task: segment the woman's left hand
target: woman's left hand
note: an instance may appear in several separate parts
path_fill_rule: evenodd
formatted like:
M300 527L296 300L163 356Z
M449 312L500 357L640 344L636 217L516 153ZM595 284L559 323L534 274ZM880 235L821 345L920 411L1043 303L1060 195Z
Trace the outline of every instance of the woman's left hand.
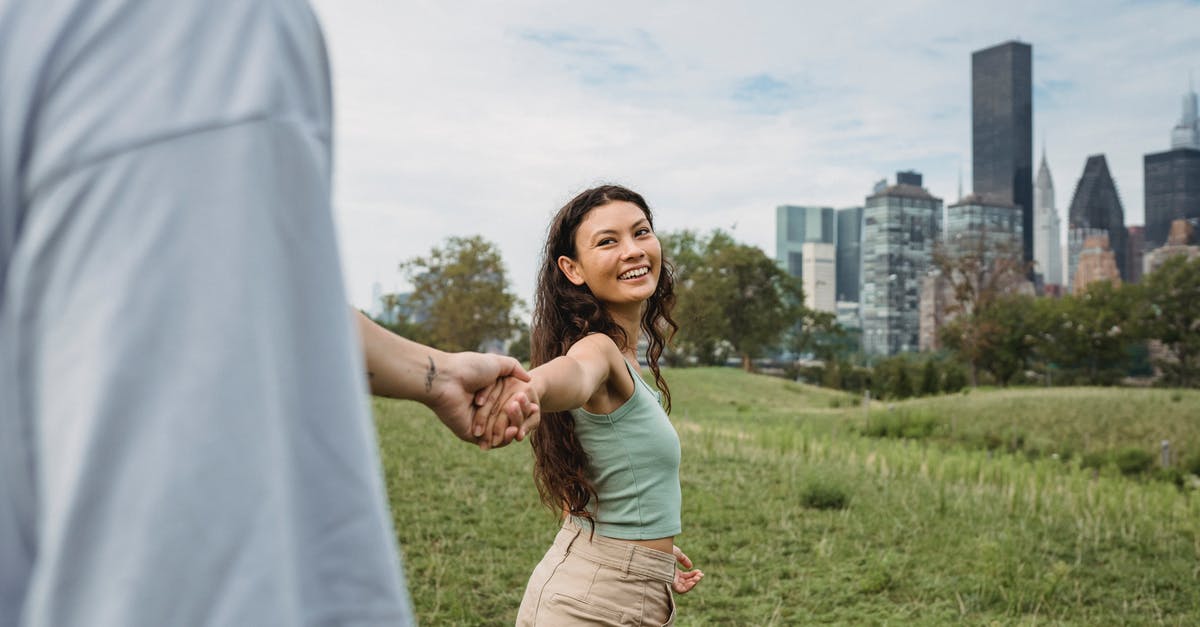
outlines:
M682 570L676 567L674 579L672 586L675 593L682 594L687 593L697 585L704 577L704 573L700 569L688 570ZM692 560L685 554L681 550L678 546L673 546L673 553L679 565L687 569L691 569L693 565Z

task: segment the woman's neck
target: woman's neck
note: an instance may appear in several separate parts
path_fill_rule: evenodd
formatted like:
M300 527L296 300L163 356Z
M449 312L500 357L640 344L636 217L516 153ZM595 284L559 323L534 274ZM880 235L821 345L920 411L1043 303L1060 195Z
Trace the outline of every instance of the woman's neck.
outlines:
M638 340L640 333L640 321L641 305L636 308L609 308L608 312L615 324L619 326L625 333L626 345L621 347L622 353L628 356L636 358Z

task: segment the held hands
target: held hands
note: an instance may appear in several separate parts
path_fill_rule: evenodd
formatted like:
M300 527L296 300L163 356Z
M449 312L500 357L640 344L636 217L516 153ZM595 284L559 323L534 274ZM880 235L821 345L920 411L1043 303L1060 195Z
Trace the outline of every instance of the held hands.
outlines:
M520 441L540 422L540 410L537 393L532 384L531 378L526 372L524 377L511 376L503 379L476 395L477 409L474 416L472 433L483 450L506 445L514 438Z
M528 429L540 421L540 410L535 403L527 402L520 405L499 428L498 437L485 441L475 436L473 426L482 415L485 420L490 407L485 404L490 396L498 396L498 391L510 381L527 382L530 376L514 358L499 355L465 352L446 355L440 368L431 358L425 384L435 393L428 405L451 431L462 440L479 444L484 449L506 445L515 438L522 439Z
M687 593L695 587L704 577L704 573L700 569L686 570L681 570L677 567L675 571L674 581L672 585L674 592L681 594ZM685 554L681 550L678 546L673 546L673 552L678 564L688 569L692 568L693 564L692 560Z

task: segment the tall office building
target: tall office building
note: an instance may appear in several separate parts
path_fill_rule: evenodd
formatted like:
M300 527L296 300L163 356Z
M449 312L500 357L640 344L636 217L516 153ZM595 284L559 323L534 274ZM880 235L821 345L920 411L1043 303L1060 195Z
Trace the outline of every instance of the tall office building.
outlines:
M802 265L801 280L804 293L805 306L813 310L836 314L836 249L834 244L815 242L804 242L802 246Z
M1130 274L1126 277L1128 282L1132 283L1136 283L1140 281L1143 274L1145 247L1145 230L1144 226L1127 226L1128 237L1127 244L1127 267Z
M861 247L863 207L849 207L837 211L836 256L836 300L842 302L859 302L861 279Z
M986 200L1020 206L1022 211L1023 258L1027 263L1034 260L1034 246L1032 146L1032 130L1033 122L1031 45L1011 41L972 53L972 165L973 191Z
M1091 283L1102 281L1106 281L1116 286L1121 285L1122 281L1115 255L1106 236L1102 235L1096 235L1085 239L1078 257L1078 267L1072 283L1072 293L1077 296L1084 294Z
M1192 221L1180 219L1173 222L1165 245L1146 253L1144 263L1144 273L1149 274L1155 271L1171 258L1177 256L1183 256L1190 260L1200 258L1200 237L1197 237L1197 226Z
M942 200L921 186L921 175L914 172L902 172L897 175L897 183L867 197L863 211L862 234L862 287L860 295L864 350L871 354L889 355L918 349L920 324L919 304L922 278L930 267L933 250L941 231Z
M948 253L952 256L968 254L981 254L984 268L990 271L998 258L1021 257L1023 240L1022 223L1023 214L1019 206L989 200L973 194L947 207L943 239Z
M1111 176L1105 156L1101 154L1089 156L1086 162L1084 171L1076 187L1069 211L1070 228L1101 229L1108 231L1108 244L1116 259L1117 267L1122 277L1127 279L1130 275L1128 268L1128 233L1125 225L1123 209L1115 183Z
M1183 113L1180 121L1172 131L1172 150L1144 155L1145 248L1150 249L1165 245L1173 221L1181 219L1200 218L1200 122L1197 118L1197 96L1190 88L1184 99Z
M1034 221L1035 225L1034 242L1034 260L1036 264L1035 273L1040 274L1044 285L1063 285L1061 250L1061 223L1056 206L1053 182L1044 150L1035 183L1034 200Z
M776 209L776 261L793 276L802 277L803 259L802 245L807 242L835 244L836 216L834 208L806 206L782 205Z
M1101 236L1108 239L1108 231L1104 229L1080 227L1080 228L1068 228L1067 247L1067 272L1065 285L1068 292L1074 289L1076 275L1078 271L1080 256L1086 242L1089 238Z

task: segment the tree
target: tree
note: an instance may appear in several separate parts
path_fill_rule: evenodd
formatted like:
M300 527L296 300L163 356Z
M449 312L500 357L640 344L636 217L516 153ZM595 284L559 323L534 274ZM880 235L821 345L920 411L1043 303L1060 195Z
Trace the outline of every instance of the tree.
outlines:
M930 396L937 395L940 390L940 378L936 363L933 358L927 358L924 364L919 391L920 396Z
M1154 365L1162 372L1164 383L1185 386L1200 386L1200 258L1190 260L1183 256L1177 256L1167 261L1160 267L1145 277L1140 287L1138 314L1140 335L1153 340Z
M1035 306L1036 317L1031 334L1038 338L1037 350L1046 361L1055 364L1093 384L1113 384L1124 374L1131 344L1138 339L1130 324L1134 293L1129 289L1115 287L1104 280L1088 285L1084 294L1056 299L1040 299Z
M941 284L948 286L952 301L946 308L947 323L939 332L939 337L945 345L958 353L959 357L969 365L971 386L977 386L980 368L993 372L1009 373L1010 358L1019 356L998 354L998 350L1015 348L1007 321L990 310L1001 300L1025 292L1032 293L1032 287L1025 278L1030 268L1015 247L1001 244L990 244L986 231L970 236L964 236L957 239L953 250L941 245L934 251L933 263Z
M827 364L833 361L838 354L851 352L854 348L846 344L847 332L836 321L836 315L832 313L802 308L799 319L790 331L789 346L794 352L801 355L810 354Z
M783 270L759 248L738 243L727 233L717 230L706 238L689 231L664 236L665 250L676 267L676 287L678 303L674 317L680 322L678 344L705 363L720 362L727 353L738 355L747 371L752 370L752 359L779 345L784 333L804 315L802 291L798 281Z
M510 290L501 256L495 246L479 236L448 238L442 247L434 247L428 256L413 258L401 264L400 268L412 282L413 292L405 307L409 318L422 328L430 344L449 351L480 350L485 342L510 338L519 329L520 323L513 312L522 303Z

